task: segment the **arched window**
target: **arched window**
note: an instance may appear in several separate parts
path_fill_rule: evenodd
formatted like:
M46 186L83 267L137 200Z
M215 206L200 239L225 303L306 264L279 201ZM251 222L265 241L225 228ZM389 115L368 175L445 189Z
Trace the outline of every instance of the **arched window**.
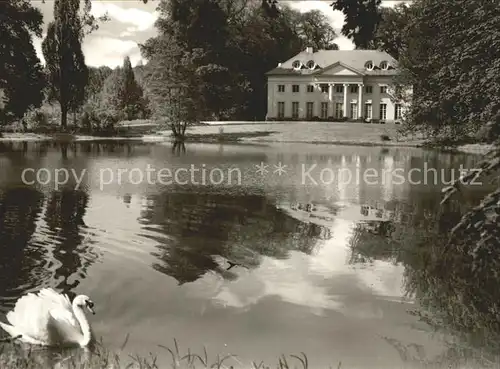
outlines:
M301 61L297 60L295 60L292 65L294 69L300 69L302 65Z
M367 63L366 61L365 68L370 71L373 70L374 66L372 61L368 61Z

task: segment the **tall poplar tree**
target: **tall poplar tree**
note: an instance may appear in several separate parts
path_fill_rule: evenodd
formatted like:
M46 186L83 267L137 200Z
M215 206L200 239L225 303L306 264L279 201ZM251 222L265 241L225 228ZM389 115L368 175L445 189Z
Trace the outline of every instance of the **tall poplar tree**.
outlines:
M54 21L49 24L47 34L42 44L42 49L46 62L48 73L50 99L57 100L61 108L61 126L64 130L67 126L67 115L69 111L73 111L83 104L85 96L85 87L88 81L88 72L81 46L84 35L83 28L86 20L80 16L80 0L54 0ZM90 10L86 4L84 11Z
M127 120L131 120L137 118L144 109L143 98L143 90L136 80L130 59L127 55L124 60L121 85L118 91L119 109L124 113Z

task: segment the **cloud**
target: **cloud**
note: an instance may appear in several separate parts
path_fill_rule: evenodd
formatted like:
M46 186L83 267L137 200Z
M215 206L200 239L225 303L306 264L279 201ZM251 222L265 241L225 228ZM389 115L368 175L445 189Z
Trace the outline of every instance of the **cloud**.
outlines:
M97 66L106 65L113 68L122 65L125 56L129 56L131 60L132 65L134 65L142 59L137 42L130 40L124 40L108 37L95 37L85 41L83 47L83 51L85 55L87 65L92 66Z
M130 40L125 40L109 37L94 36L94 37L85 39L82 48L85 57L86 65L96 67L105 65L113 68L122 65L125 56L129 56L131 60L131 64L134 66L140 61L144 62L141 55L139 47L137 42ZM45 64L45 60L43 56L42 47L42 43L43 39L38 38L34 38L33 43L37 54L42 64Z
M111 19L127 24L131 24L132 26L128 28L126 32L130 33L137 32L143 32L153 27L155 22L158 17L158 12L151 12L135 8L128 8L126 9L110 2L94 2L92 5L92 14L97 17L103 16L107 14Z
M278 260L265 257L257 270L240 277L238 281L227 284L221 284L213 291L205 289L199 293L211 294L210 298L226 306L247 310L269 296L276 296L289 303L308 308L316 315L324 315L326 310L332 310L351 317L370 319L378 317L371 304L355 306L348 300L363 298L373 300L381 300L403 302L402 278L404 267L390 262L376 261L371 266L355 267L346 263L352 251L349 246L349 241L352 236L352 230L356 222L337 218L330 228L335 237L326 241L320 241L314 254L308 255L298 252L292 252L287 260Z
M33 45L37 54L38 58L39 58L42 64L45 64L45 60L43 56L42 47L42 42L43 40L46 36L46 34L43 34L43 38L34 37L33 40Z
M394 7L399 4L404 3L409 4L410 1L394 0L385 0L387 1L382 1L381 6L386 7Z
M330 20L332 25L336 30L340 30L344 23L344 16L341 11L333 10L330 5L331 1L326 2L324 1L315 1L307 0L305 1L284 1L284 4L288 5L293 9L297 10L303 13L308 12L314 10L319 10L323 12L326 17Z

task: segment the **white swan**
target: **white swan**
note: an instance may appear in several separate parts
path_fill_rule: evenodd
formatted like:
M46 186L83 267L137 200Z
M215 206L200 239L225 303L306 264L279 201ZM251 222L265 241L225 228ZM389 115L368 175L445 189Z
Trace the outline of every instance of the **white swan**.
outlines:
M87 295L78 295L71 303L67 295L60 294L49 288L40 290L38 294L30 293L18 299L13 310L7 313L6 317L10 324L0 322L0 326L9 334L23 342L36 345L49 346L71 346L78 345L85 348L93 338L91 327L84 312L85 306L92 314L96 314L93 309L94 304Z

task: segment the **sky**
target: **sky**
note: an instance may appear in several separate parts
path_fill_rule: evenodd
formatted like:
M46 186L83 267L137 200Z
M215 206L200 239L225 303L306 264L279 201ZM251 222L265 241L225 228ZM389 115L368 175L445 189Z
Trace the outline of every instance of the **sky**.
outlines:
M138 45L157 34L154 24L158 16L156 11L157 1L150 1L146 4L139 0L112 1L92 0L92 13L96 16L101 16L107 13L111 20L101 23L99 29L86 37L83 44L83 50L87 65L92 66L106 65L112 68L122 65L125 56L129 56L133 66L142 60ZM316 9L321 10L328 18L339 35L344 22L344 15L339 11L334 11L330 6L332 0L322 1L309 0L303 1L291 1L279 0L284 3L300 11L305 12ZM32 2L40 8L44 16L45 26L53 19L53 1L47 0L43 3L39 0ZM352 42L341 35L336 41L342 51L354 48ZM34 45L40 59L45 62L41 51L42 39L35 38ZM383 0L383 6L393 6L403 1Z

